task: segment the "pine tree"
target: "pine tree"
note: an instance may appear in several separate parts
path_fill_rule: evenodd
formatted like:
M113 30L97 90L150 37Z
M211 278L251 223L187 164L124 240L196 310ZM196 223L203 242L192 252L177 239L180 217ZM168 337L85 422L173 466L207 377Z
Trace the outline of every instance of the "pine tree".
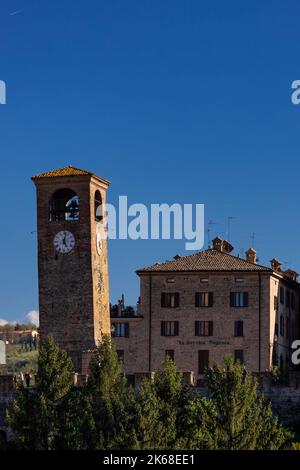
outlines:
M161 418L162 402L157 396L155 392L154 385L147 379L142 382L140 387L136 389L130 389L128 393L129 399L128 415L130 416L129 423L131 437L129 443L132 449L138 450L159 449L161 444L161 439L164 434L165 422L164 424Z
M154 388L156 396L159 401L160 413L159 422L161 429L157 424L156 427L160 432L157 436L157 449L183 449L187 450L204 449L211 449L216 447L214 436L215 427L214 424L215 410L213 405L205 398L200 396L196 390L183 384L183 379L182 374L178 372L175 364L170 357L166 357L163 370L156 373L154 384Z
M156 372L154 382L154 388L156 396L160 403L160 422L164 424L158 445L158 449L165 449L165 450L174 448L176 442L177 432L177 422L179 411L180 401L183 389L183 385L182 374L178 372L175 364L169 356L165 358L163 370Z
M231 450L270 450L283 448L289 445L289 440L291 436L280 424L277 417L273 416L271 406L264 403L263 396L257 391L257 382L250 374L246 373L242 365L234 363L232 356L225 359L225 369L215 365L207 374L208 385L211 395L211 400L215 407L216 413L213 419L216 427L215 432L217 443L217 448Z
M216 420L217 416L215 407L212 401L202 396L196 391L189 393L187 398L181 409L181 410L177 424L177 434L176 449L185 450L213 450L217 449L217 443L215 435L216 429Z
M93 407L91 398L86 392L86 387L81 388L75 387L61 400L58 410L58 432L55 444L55 448L61 450L93 450L96 445L95 435L96 429L93 414Z
M128 407L128 398L125 386L127 381L121 371L120 363L113 344L110 337L106 335L102 339L94 354L90 364L90 370L87 388L87 392L91 400L96 431L95 436L95 448L102 449L126 449L128 436L127 431L127 424L130 419L127 411Z
M64 397L70 392L72 385L71 376L72 364L71 360L65 352L61 351L54 341L52 336L49 336L47 340L41 342L40 347L38 361L38 369L35 387L32 389L25 388L22 383L18 385L17 394L12 406L7 415L7 420L15 435L16 442L21 448L41 450L53 449L59 432L59 412L60 404Z

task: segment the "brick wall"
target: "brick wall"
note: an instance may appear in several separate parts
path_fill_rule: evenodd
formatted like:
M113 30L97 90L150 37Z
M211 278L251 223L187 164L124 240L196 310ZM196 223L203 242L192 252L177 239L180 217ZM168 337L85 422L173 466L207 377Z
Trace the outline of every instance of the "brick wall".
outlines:
M233 355L235 350L243 350L245 363L248 370L254 372L270 370L272 366L275 326L277 312L274 307L274 297L281 285L294 291L295 299L295 308L288 313L297 326L298 320L298 286L270 273L229 272L199 273L152 273L150 278L148 273L141 275L141 313L144 317L139 319L115 318L111 321L129 322L129 338L114 338L116 348L124 351L124 372L131 373L149 371L149 365L151 361L151 371L162 367L166 350L173 350L175 363L181 372L193 371L198 377L198 350L209 350L209 364L216 362L222 364L225 356L229 354ZM161 308L161 292L179 292L180 304L178 308ZM195 292L213 292L214 297L213 306L208 308L195 307ZM230 292L248 292L248 307L238 308L230 307ZM207 337L195 336L195 321L213 321L213 336ZM172 337L161 336L161 321L179 321L179 335ZM234 322L239 320L244 322L244 337L234 337ZM285 339L286 351L289 352L288 346L293 337ZM286 307L282 306L285 317L288 315Z
M48 178L37 181L38 264L39 270L39 293L40 335L42 340L51 333L59 345L70 354L73 360L75 370L81 370L81 351L93 348L103 333L110 334L108 273L107 262L107 246L105 241L100 257L97 251L96 242L96 223L94 215L94 196L96 188L101 192L103 203L105 205L105 194L107 187L95 178L88 176ZM66 188L72 190L79 196L79 220L69 221L49 221L49 202L55 191ZM76 243L75 247L69 254L61 254L56 251L53 245L54 234L62 230L70 230L75 237Z

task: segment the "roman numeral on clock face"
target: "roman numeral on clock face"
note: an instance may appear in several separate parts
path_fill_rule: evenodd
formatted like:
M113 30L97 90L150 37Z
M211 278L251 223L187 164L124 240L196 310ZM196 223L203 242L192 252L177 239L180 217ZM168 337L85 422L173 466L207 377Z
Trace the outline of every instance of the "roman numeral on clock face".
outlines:
M56 234L54 238L53 243L55 248L59 253L63 253L63 254L71 252L74 249L75 245L75 238L73 234L69 231L65 230L66 231L61 231Z

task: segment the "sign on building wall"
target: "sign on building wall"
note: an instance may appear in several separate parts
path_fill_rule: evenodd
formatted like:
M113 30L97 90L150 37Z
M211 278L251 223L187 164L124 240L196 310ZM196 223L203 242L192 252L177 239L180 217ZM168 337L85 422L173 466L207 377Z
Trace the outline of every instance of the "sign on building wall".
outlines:
M2 365L6 364L6 346L4 341L0 340L0 365Z

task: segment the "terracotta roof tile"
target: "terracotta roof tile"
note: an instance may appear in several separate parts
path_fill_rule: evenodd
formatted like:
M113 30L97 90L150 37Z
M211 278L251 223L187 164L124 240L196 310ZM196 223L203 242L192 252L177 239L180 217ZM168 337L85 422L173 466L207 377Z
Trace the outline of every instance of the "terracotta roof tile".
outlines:
M90 176L94 176L99 179L106 183L108 183L108 181L102 178L97 176L93 173L86 170L82 169L72 166L66 166L66 167L39 174L32 177L32 180L36 180L44 178L66 177L67 176L83 176L85 175Z
M261 265L251 263L243 259L224 252L222 252L212 249L207 249L189 256L177 257L175 259L161 263L157 263L149 267L143 268L138 270L137 273L150 272L163 272L198 271L265 271L272 272L272 269Z
M89 172L72 166L68 166L66 167L47 172L39 174L35 176L32 177L35 178L46 178L53 177L66 176L87 175L91 175L93 174Z

